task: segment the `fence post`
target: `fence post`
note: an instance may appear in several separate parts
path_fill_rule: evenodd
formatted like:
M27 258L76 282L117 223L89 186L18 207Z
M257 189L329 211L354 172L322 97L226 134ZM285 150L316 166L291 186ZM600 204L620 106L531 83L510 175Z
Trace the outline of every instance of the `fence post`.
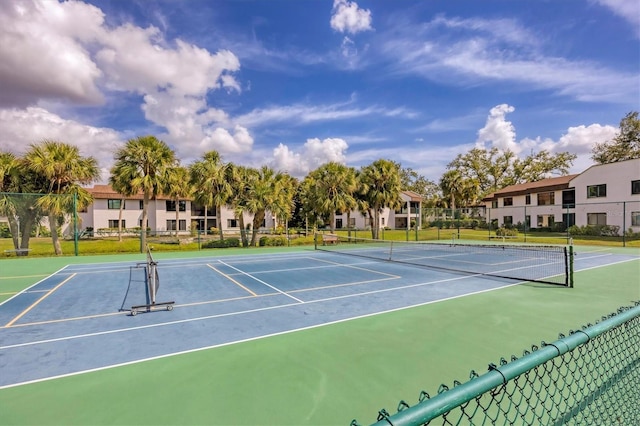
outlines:
M622 231L623 232L622 237L623 247L626 247L626 232L625 234L626 226L626 201L623 201L623 211L622 224L623 222Z
M77 203L77 193L73 193L73 224L74 244L74 248L75 256L79 256L78 237L78 226Z
M524 224L523 228L524 236L524 241L526 244L527 240L527 222L526 217L527 219L527 215L526 204L524 207Z

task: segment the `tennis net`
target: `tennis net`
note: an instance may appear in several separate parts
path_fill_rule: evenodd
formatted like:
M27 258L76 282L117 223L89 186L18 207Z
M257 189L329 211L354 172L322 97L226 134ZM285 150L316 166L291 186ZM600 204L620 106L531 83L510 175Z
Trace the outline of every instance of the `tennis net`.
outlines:
M451 271L554 284L572 287L571 276L573 256L571 248L554 246L512 245L496 245L412 242L367 239L331 234L319 234L316 239L315 248L319 250L428 267Z

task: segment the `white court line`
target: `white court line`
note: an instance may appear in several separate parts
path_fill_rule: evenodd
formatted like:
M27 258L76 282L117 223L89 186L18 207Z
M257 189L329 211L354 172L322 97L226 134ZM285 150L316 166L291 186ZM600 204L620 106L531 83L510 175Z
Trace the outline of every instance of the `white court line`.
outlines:
M346 267L350 268L364 271L379 274L398 279L403 278L400 276L386 273L365 268L357 266L353 264L341 264L341 263L328 260L311 258L320 262L324 262L332 264L338 267ZM370 264L376 262L367 262Z
M599 268L607 267L610 266L624 263L636 261L640 261L640 258L636 258L634 259L630 259L622 260L617 262L611 263L604 265L598 265L591 267L580 269L573 272L581 272Z
M218 262L241 273L241 274L245 275L262 284L290 298L295 300L300 303L305 303L304 301L293 296L269 284L262 280L258 279L258 278L251 275L222 261L223 260L218 260Z
M395 291L453 281L459 281L480 276L481 275L471 275L444 279L395 287L369 291L346 295L332 297L297 303L291 303L232 312L164 322L160 323L109 330L91 333L56 338L10 345L0 346L0 350L10 349L49 343L67 340L72 340L131 331L160 327L231 316L297 306L301 304L310 304L374 294ZM498 288L508 287L512 285L496 287Z
M523 283L519 282L490 289L479 290L475 292L467 293L436 300L424 302L383 311L366 314L305 327L298 328L245 339L176 352L137 360L70 373L12 384L0 386L0 390L15 387L68 377L141 363L148 361L167 358L242 343L293 333L300 331L309 330L359 319L390 313L441 302L502 289ZM268 308L262 308L261 310L280 308L291 306L296 306L296 304L289 304ZM332 298L315 301L305 303L310 303L332 300ZM436 282L422 283L422 285L436 284ZM416 284L406 287L414 287L421 284ZM459 279L465 279L471 277L460 277ZM138 327L141 328L148 328L152 326ZM342 296L338 298L350 297L352 296ZM393 289L387 289L383 291L390 291ZM156 326L166 325L164 324L157 324ZM185 319L183 322L190 321ZM201 319L209 319L204 317Z
M29 292L32 288L40 284L46 280L60 273L67 268L68 264L60 269L53 273L40 280L28 287L18 292L13 296L0 303L0 307L15 298L16 298L24 293L25 293Z

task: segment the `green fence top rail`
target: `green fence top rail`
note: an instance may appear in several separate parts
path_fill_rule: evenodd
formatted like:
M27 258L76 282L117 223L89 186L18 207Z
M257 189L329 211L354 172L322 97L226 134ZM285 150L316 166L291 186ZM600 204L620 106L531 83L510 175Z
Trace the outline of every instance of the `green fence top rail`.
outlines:
M378 414L378 420L373 426L422 425L483 394L509 381L554 358L571 351L590 340L635 318L640 316L640 301L633 307L624 307L619 309L617 313L603 318L599 323L585 327L581 330L571 332L569 336L560 336L559 340L548 344L543 341L540 348L533 346L531 352L526 352L520 360L513 356L511 362L502 359L499 366L489 364L489 371L482 376L478 376L475 372L471 372L471 380L463 384L456 382L456 386L450 389L442 384L437 395L432 398L425 392L421 393L419 403L414 406L410 406L404 401L399 402L398 413L391 415L383 408ZM355 419L350 425L355 426L359 423Z

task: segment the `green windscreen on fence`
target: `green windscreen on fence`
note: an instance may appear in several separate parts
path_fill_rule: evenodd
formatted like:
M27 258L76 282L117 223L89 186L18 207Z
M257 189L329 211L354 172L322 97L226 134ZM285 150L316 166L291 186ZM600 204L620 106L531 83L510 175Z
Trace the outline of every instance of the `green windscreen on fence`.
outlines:
M634 307L623 308L596 324L571 333L550 344L542 342L540 347L535 346L521 358L512 357L510 363L502 358L499 367L490 363L488 372L479 377L474 371L469 381L449 389L443 384L434 397L422 391L416 405L412 406L401 400L397 413L392 415L384 409L379 411L376 426L391 425L414 426L426 424L437 425L640 425L640 301ZM352 426L360 424L354 419Z

